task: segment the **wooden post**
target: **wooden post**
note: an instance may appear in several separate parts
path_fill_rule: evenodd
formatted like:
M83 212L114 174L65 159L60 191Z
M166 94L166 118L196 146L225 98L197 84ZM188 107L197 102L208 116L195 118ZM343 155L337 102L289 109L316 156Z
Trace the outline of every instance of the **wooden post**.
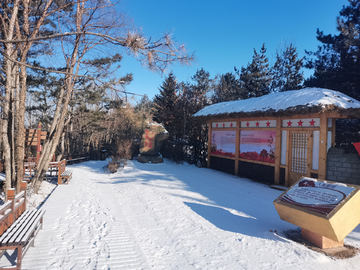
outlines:
M332 134L331 147L335 147L335 142L336 126L336 119L334 118L332 118Z
M21 184L20 188L20 192L24 191L24 201L21 211L22 214L26 209L27 193L27 184L24 180Z
M285 176L285 186L290 186L289 183L289 177L291 166L292 159L291 159L290 155L291 151L290 146L291 148L291 132L289 129L287 132L286 149L286 160L285 165L286 163Z
M238 175L239 158L240 146L240 131L241 133L240 126L241 123L237 118L236 123L236 134L235 151L235 163L234 174L237 175Z
M210 168L210 158L211 150L212 130L212 124L210 120L208 123L208 152L207 159L208 157L207 162L207 168Z
M41 122L39 122L37 133L37 149L36 164L38 165L40 157L41 153L40 155L41 149Z
M9 226L14 222L16 217L15 216L15 189L13 188L9 188L7 192L7 200L12 201L11 212L9 216Z
M327 125L328 125L326 113L321 113L320 116L320 136L319 155L319 161L318 178L321 179L326 179L326 170L327 150L327 129L328 131Z
M275 185L279 185L280 181L280 172L281 154L281 133L282 119L280 118L279 117L276 121L276 129L275 148L275 166L274 179L274 183Z
M17 262L16 269L21 269L22 259L23 255L22 257L22 247L23 246L19 245L15 247L17 247Z

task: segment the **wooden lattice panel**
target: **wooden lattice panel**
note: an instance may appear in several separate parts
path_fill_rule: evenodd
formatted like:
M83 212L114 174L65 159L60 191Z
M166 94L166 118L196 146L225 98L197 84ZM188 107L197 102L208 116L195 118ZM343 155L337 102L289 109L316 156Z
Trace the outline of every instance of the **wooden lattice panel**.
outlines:
M306 173L307 151L307 134L305 133L293 133L292 136L292 149L291 168L291 172L300 173L305 175Z

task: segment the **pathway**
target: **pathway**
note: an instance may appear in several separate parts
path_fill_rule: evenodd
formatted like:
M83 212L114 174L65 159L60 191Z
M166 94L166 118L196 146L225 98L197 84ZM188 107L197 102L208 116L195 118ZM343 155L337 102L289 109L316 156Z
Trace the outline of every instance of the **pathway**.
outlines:
M84 166L80 164L73 166L73 178L68 185L58 186L43 206L47 211L44 218L44 226L35 240L35 247L30 248L23 261L23 269L144 269L148 268L145 256L140 248L134 235L131 230L118 202L108 175L104 174L102 167L107 163L103 162L87 162ZM99 180L99 174L103 178Z

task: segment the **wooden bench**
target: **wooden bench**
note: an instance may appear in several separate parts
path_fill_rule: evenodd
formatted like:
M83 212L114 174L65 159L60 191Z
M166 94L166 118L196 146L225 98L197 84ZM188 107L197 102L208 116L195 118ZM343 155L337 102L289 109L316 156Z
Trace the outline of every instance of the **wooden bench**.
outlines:
M66 160L67 164L67 165L74 164L90 160L90 156L86 156L88 157L71 158L70 158Z
M23 257L30 246L34 246L34 240L37 234L42 227L43 217L45 211L37 209L31 210L26 210L26 182L21 183L21 192L15 196L15 189L8 189L8 200L0 209L0 230L1 234L0 239L0 250L13 250L17 249L17 254L16 265L11 267L0 268L0 270L5 269L21 269L21 262Z
M58 185L66 183L67 185L72 177L72 171L70 170L66 170L66 161L65 159L59 162L58 163Z

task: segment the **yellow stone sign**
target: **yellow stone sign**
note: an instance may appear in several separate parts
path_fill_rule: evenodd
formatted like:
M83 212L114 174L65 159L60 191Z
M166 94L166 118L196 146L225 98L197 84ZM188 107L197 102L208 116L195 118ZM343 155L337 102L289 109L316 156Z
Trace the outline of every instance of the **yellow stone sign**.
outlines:
M281 219L298 226L305 230L341 243L346 236L360 223L360 197L359 186L352 185L304 177L301 177L298 181L274 201L275 207Z

